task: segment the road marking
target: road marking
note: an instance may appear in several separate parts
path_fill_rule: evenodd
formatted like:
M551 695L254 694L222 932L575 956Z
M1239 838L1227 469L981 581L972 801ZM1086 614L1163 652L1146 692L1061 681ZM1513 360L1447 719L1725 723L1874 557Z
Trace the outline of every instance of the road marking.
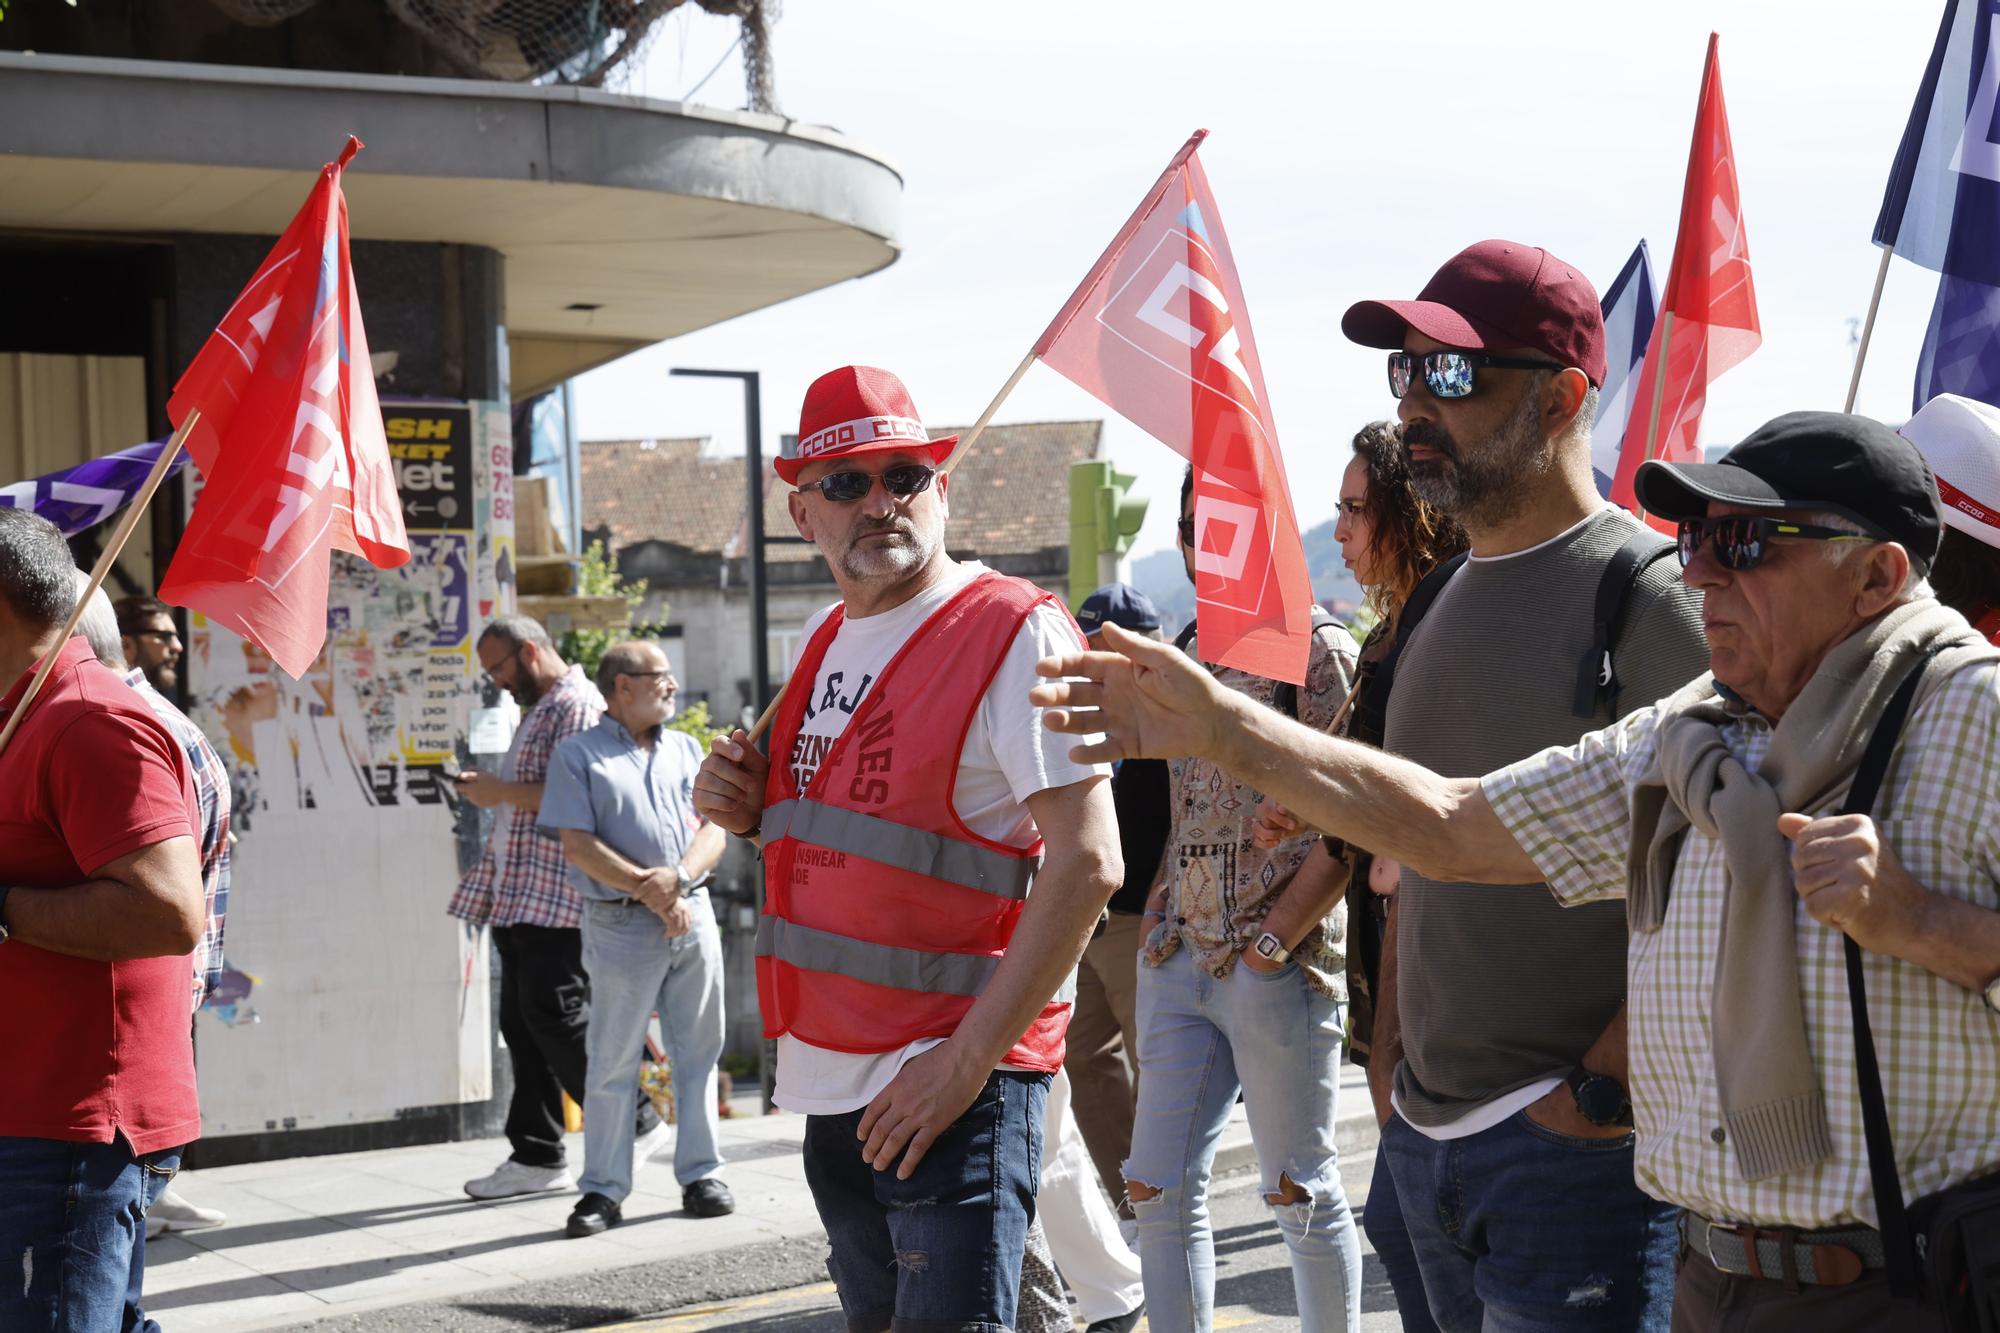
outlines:
M687 1333L754 1309L836 1295L836 1287L832 1281L719 1304L703 1306L635 1321L599 1327L595 1333L658 1333L665 1330Z

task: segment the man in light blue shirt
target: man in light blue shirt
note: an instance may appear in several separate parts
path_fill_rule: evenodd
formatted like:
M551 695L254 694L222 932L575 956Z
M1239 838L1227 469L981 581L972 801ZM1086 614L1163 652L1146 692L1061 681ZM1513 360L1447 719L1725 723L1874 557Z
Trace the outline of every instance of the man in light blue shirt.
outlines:
M630 1104L649 1016L657 1009L671 1067L678 1118L675 1165L686 1211L705 1218L733 1212L733 1197L719 1177L717 1069L724 1042L723 965L719 935L705 885L724 848L725 834L695 811L691 788L704 754L692 736L663 727L674 711L677 683L661 650L651 643L625 642L605 651L595 678L607 705L599 724L564 741L553 754L537 819L540 828L559 833L572 884L583 901L582 956L591 984L582 1196L566 1223L570 1237L594 1235L618 1224L635 1168Z

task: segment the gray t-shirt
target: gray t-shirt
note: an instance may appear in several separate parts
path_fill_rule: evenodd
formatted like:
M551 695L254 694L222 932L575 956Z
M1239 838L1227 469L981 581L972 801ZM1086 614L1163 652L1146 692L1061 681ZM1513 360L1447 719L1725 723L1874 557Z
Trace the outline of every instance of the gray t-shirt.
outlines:
M1405 869L1398 896L1399 1011L1405 1050L1395 1080L1401 1113L1416 1126L1437 1129L1504 1095L1551 1076L1566 1075L1616 1015L1626 993L1626 916L1619 901L1563 909L1544 885L1495 887L1434 882ZM1566 745L1613 720L1607 709L1587 720L1571 712L1578 667L1591 639L1596 592L1604 566L1638 522L1622 511L1608 508L1549 542L1510 556L1468 561L1443 589L1404 649L1388 709L1385 748L1449 777L1476 777L1556 745ZM1708 668L1698 592L1680 583L1678 564L1669 556L1650 565L1631 588L1613 644L1620 716L1670 693Z

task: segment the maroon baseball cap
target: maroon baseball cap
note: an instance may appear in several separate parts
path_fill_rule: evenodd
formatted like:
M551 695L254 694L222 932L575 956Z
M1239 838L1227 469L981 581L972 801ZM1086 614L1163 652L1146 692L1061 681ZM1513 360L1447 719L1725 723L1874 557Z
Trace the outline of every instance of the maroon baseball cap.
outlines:
M1503 240L1487 240L1461 251L1436 272L1415 301L1361 301L1348 308L1341 325L1347 338L1364 346L1401 349L1408 328L1455 349L1500 351L1525 348L1545 353L1563 366L1581 369L1595 386L1602 386L1608 368L1599 294L1581 272L1543 249Z

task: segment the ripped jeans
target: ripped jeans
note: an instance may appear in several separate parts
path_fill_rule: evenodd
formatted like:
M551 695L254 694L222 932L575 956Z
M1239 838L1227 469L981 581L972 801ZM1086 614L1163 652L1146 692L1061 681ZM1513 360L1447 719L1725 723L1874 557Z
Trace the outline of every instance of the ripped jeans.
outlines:
M122 1135L110 1145L0 1136L0 1274L0 1331L15 1333L159 1333L159 1325L146 1317L142 1307L146 1215L178 1170L181 1148L163 1149L136 1157Z
M1334 1144L1335 1106L1345 1007L1313 991L1295 963L1267 976L1239 964L1220 980L1199 969L1184 948L1156 967L1139 966L1137 1009L1142 1076L1126 1181L1159 1191L1134 1203L1149 1326L1157 1333L1187 1333L1212 1327L1215 1278L1214 1243L1206 1204L1215 1151L1241 1089L1266 1196L1303 1191L1304 1201L1270 1203L1288 1249L1302 1333L1360 1327L1361 1260L1356 1227L1339 1177Z
M1039 1185L1043 1126L1049 1075L996 1070L965 1113L938 1137L907 1181L897 1180L894 1167L878 1172L862 1156L856 1130L865 1111L808 1116L803 1149L805 1176L830 1242L829 1268L851 1333L1004 1333L1015 1324L1025 1243Z

